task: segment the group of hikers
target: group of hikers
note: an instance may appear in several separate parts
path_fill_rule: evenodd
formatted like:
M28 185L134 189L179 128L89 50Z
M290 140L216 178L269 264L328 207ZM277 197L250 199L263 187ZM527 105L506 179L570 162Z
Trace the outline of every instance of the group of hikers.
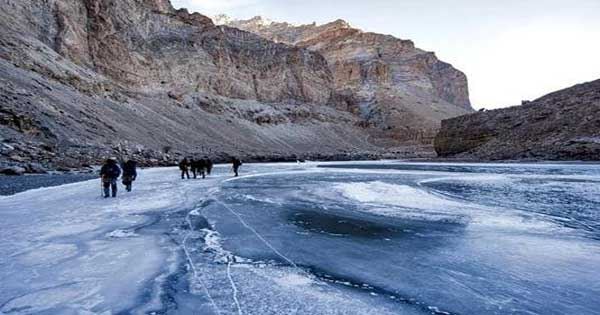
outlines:
M181 178L184 179L187 177L187 179L190 179L189 169L190 171L190 168L193 174L193 178L196 179L199 175L204 179L206 176L211 174L213 166L213 162L209 158L205 156L204 158L195 160L193 159L187 160L189 159L185 158L179 163L179 167L181 171Z
M137 177L137 163L133 159L119 165L116 158L110 158L105 162L100 171L104 198L109 198L111 191L113 198L116 198L118 187L117 182L122 172L122 182L128 192L132 192L132 186Z
M131 159L126 162L119 163L116 158L110 158L105 162L100 171L102 186L102 191L104 198L117 197L118 186L117 181L122 174L122 183L128 192L132 191L133 182L137 179L137 163ZM179 164L182 179L190 179L189 169L191 169L194 180L200 176L204 179L206 176L210 176L214 165L212 160L206 156L202 159L184 158ZM232 170L236 177L239 176L239 170L242 164L241 160L237 158L231 158Z

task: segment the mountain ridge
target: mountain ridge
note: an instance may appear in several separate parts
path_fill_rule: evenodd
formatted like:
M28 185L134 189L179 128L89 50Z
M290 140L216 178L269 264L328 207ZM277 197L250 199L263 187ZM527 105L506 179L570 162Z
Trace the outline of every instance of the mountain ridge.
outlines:
M420 135L421 130L388 128L385 121L389 114L368 103L358 104L351 99L357 95L350 92L346 94L335 88L335 76L323 54L309 49L272 41L250 32L226 26L217 26L207 16L174 8L168 0L136 0L119 2L103 0L54 0L43 2L0 0L0 25L4 31L0 35L0 102L0 165L21 166L32 172L44 168L71 168L99 163L103 158L116 155L137 159L144 165L171 165L183 156L209 154L222 161L235 154L249 160L291 160L297 158L323 158L327 159L432 156L431 141ZM441 119L458 113L441 113L427 123L435 127ZM376 78L378 69L374 66L372 74L364 74Z
M363 31L352 27L349 23L341 19L328 23L295 25L285 22L276 22L258 16L248 20L235 20L221 14L216 23L248 31L273 41L307 49L322 54L326 59L334 77L335 106L359 114L363 119L381 129L391 130L392 135L408 141L431 141L439 128L439 122L443 119L468 113L473 111L470 103L466 76L447 63L440 61L433 53L417 48L413 41L399 39L392 36Z
M596 161L600 159L600 99L600 79L576 85L554 92L518 106L479 112L443 121L441 130L435 140L435 149L440 157L446 158L474 160L575 160Z

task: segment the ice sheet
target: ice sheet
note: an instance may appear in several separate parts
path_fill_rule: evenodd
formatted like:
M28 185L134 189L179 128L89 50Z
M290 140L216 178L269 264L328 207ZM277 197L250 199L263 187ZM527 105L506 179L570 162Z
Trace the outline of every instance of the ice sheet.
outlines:
M388 161L339 163L305 163L243 165L241 177L232 178L227 166L218 166L210 180L182 180L174 168L143 170L131 193L122 192L118 199L101 199L98 180L35 190L0 199L0 314L112 314L117 313L218 314L600 314L600 278L595 271L600 264L599 199L600 166L558 165L417 164Z

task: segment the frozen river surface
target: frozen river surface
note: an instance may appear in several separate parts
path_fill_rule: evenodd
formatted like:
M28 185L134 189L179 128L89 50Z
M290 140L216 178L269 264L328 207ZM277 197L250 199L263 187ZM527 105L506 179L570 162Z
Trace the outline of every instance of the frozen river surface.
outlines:
M0 198L0 314L418 314L600 314L600 165L438 164L384 162L334 164L268 164L244 166L244 176L231 179L226 166L220 166L209 180L181 181L175 169L143 170L133 192L108 201L100 198L99 182L92 181L40 189Z

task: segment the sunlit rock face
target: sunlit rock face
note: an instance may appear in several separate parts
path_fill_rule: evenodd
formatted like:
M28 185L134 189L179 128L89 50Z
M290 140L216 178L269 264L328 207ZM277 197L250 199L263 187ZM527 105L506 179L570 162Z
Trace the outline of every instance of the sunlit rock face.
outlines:
M90 68L131 89L144 92L151 92L175 90L179 93L198 91L214 93L234 98L270 101L283 101L294 100L317 103L325 103L330 99L332 81L331 74L324 60L320 55L309 51L271 42L249 33L225 27L216 27L209 18L197 13L190 14L185 10L174 10L169 1L159 0L131 1L103 1L97 0L65 1L9 3L29 27L20 29L42 40L57 52L78 65Z
M92 0L79 1L67 0L33 1L0 0L0 102L0 166L16 166L31 172L47 169L67 169L100 163L105 157L118 156L135 158L143 165L171 165L186 155L210 155L216 160L227 161L231 155L243 157L245 161L292 160L299 158L331 159L379 157L391 147L402 147L403 143L380 137L375 129L362 126L360 119L348 112L337 110L329 104L333 96L333 75L322 55L305 49L271 41L251 33L215 24L204 15L174 9L167 0L108 1ZM402 154L421 154L420 149L402 148ZM427 150L422 154L431 155L433 151Z
M599 160L600 153L600 79L552 93L534 101L526 102L520 106L477 113L443 121L441 130L435 141L435 148L439 155L446 157L455 157L465 159L506 160L528 159L533 160Z
M248 20L234 20L222 15L215 18L216 23L221 23L251 32L274 41L308 49L324 56L333 74L334 86L334 96L331 103L338 108L352 112L363 118L366 123L387 131L394 138L411 141L430 142L438 129L440 120L472 112L469 98L467 79L463 73L437 58L434 53L424 51L416 47L412 41L399 39L392 36L365 32L351 27L346 21L339 20L323 25L310 24L297 26L287 23L277 23L258 17Z
M204 15L175 9L168 0L111 1L107 0L66 0L30 1L0 0L0 95L2 102L0 113L0 163L32 169L79 166L83 164L95 164L116 153L134 157L147 165L168 165L185 155L212 154L226 161L230 155L239 155L251 160L290 160L296 157L332 158L432 156L431 138L441 119L469 112L464 76L431 54L414 48L411 42L355 30L342 20L322 26L295 27L256 18L252 24L265 30L273 28L273 36L217 24ZM461 95L454 86L462 84L464 91Z

